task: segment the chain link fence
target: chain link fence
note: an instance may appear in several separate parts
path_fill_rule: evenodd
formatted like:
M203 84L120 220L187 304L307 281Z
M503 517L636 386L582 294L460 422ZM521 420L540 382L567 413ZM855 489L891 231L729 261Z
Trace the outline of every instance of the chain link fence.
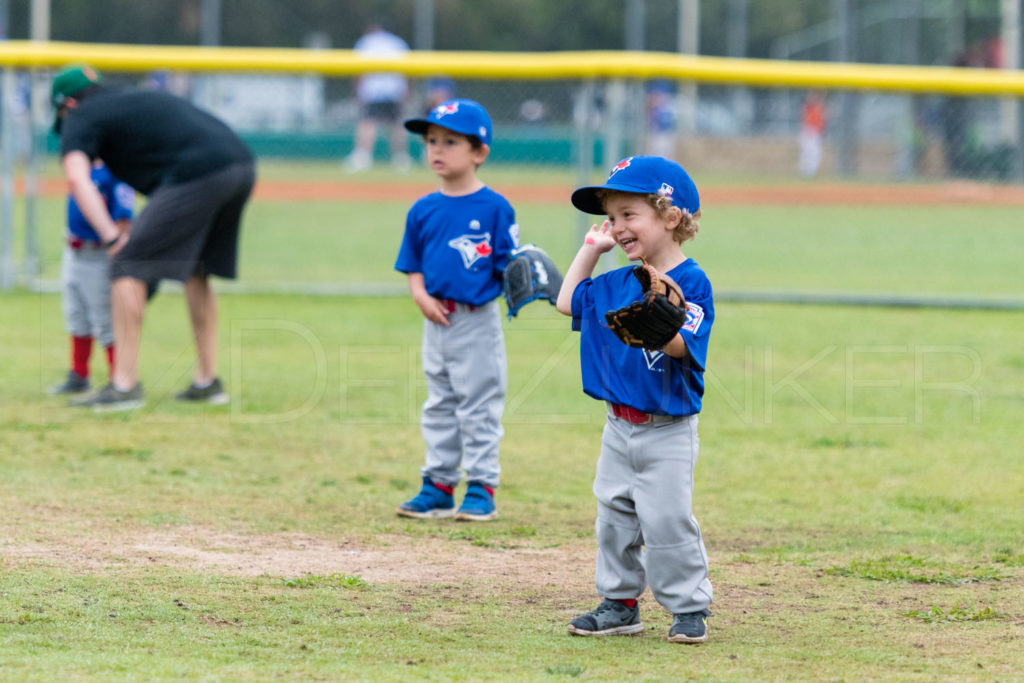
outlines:
M702 85L668 79L620 80L462 80L440 76L409 79L409 93L400 106L399 119L421 115L444 97L467 97L483 103L496 123L491 163L576 168L583 160L603 169L626 154L655 153L673 157L696 170L734 173L741 177L793 178L815 176L874 181L956 179L1003 182L1019 181L1019 102L1013 98L904 93ZM307 75L257 74L208 74L160 71L147 74L105 72L109 84L170 90L225 120L249 142L259 157L291 159L342 159L352 152L361 108L355 97L355 79ZM4 103L4 156L13 167L56 155L59 142L52 133L47 76L14 75ZM383 127L376 132L375 159L386 164L392 150ZM409 136L408 152L415 152L419 143ZM34 87L34 107L28 104Z
M423 156L419 141L400 127L402 118L421 115L441 99L453 96L476 99L488 109L496 127L488 168L564 173L563 185L596 179L624 155L648 153L674 157L697 176L719 183L796 183L807 180L881 183L968 180L984 183L1016 184L1021 176L1019 101L1014 97L933 94L913 92L772 87L702 83L665 77L564 79L460 78L437 74L408 77L408 94L399 107L396 148L391 145L385 125L376 130L372 167L348 167L363 111L355 97L357 77L310 73L161 70L146 72L103 69L107 84L165 90L189 99L232 125L263 161L325 162L338 171L329 178L339 186L359 179L359 174L387 169L384 182L401 185L410 158L414 163ZM36 213L48 211L47 224L60 220L46 202L64 192L56 162L60 142L50 130L54 114L48 102L51 72L6 69L2 77L3 115L0 142L2 213L0 264L4 287L53 275L42 267ZM16 214L26 225L21 235L13 228Z

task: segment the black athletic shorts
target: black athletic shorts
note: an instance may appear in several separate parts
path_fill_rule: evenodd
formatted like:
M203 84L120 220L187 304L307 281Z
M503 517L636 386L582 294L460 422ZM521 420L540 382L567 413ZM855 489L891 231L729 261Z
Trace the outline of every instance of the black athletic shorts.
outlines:
M367 102L363 107L363 117L386 123L394 123L398 121L401 113L401 107L399 102L391 101Z
M184 281L195 275L213 275L232 279L236 277L238 236L242 211L251 193L255 180L255 169L253 163L238 163L192 181L158 188L148 199L146 206L133 222L129 239L125 246L112 260L111 279L129 277L152 283L165 279Z

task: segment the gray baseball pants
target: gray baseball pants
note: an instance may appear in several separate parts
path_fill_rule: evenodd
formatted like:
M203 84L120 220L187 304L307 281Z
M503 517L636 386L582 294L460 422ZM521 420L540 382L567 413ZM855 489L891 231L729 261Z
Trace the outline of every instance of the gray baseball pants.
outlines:
M106 347L114 343L111 307L110 259L106 250L86 245L77 250L65 245L61 267L62 307L67 333L77 337L92 337Z
M499 444L504 432L501 422L507 389L507 372L505 348L498 303L493 302L474 308L460 304L448 315L449 328L424 319L422 362L427 382L428 396L422 408L421 429L426 445L425 464L420 473L439 483L454 485L461 480L460 465L468 481L479 481L494 488L499 484Z
M712 587L708 577L708 561L699 526L692 513L693 475L698 453L697 415L657 424L637 425L609 414L602 436L602 448L593 489L598 501L598 513L595 527L598 544L596 567L596 588L601 596L613 599L634 599L641 594L648 583L656 600L673 614L694 612L707 608L712 600Z

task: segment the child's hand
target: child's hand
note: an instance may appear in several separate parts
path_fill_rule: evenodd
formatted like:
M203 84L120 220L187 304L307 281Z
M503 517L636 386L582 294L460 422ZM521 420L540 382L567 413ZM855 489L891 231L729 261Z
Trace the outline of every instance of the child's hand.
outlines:
M606 219L599 228L596 224L592 225L590 229L587 233L584 240L584 246L592 246L599 253L604 253L609 251L615 247L617 243L615 239L609 234L610 222Z
M556 309L561 313L568 316L572 315L572 302L573 294L579 284L584 280L591 277L594 269L600 258L601 254L608 252L615 247L617 243L610 233L610 222L606 219L600 227L593 224L585 236L584 242L566 273L563 279L556 303Z
M125 232L120 232L118 236L108 243L106 249L108 257L112 257L114 256L123 249L129 238L129 234Z
M437 324L445 326L450 326L447 316L447 308L437 299L424 292L422 295L414 297L414 301L419 307L425 318Z

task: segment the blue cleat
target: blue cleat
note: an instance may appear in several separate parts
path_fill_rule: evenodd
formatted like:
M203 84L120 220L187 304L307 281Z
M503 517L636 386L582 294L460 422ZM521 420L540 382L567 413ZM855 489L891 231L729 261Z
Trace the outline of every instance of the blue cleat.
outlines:
M453 487L437 483L424 476L421 490L414 498L400 505L397 509L398 516L423 519L445 518L453 516L455 512L453 493Z
M494 500L494 489L479 481L470 481L467 485L467 491L462 503L455 515L456 521L489 521L498 517Z

